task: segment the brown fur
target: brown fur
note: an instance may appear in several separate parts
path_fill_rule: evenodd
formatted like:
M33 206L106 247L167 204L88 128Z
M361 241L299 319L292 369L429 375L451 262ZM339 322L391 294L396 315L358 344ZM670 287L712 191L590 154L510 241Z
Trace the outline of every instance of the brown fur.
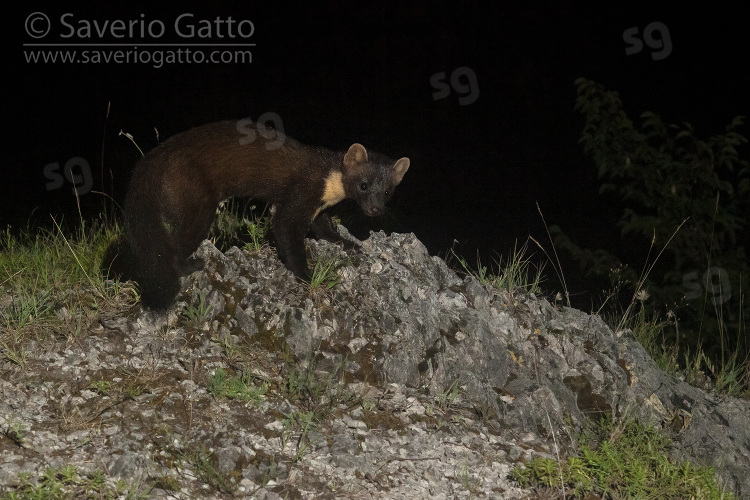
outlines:
M162 309L170 305L179 290L179 277L186 269L190 257L207 234L219 202L237 196L263 199L275 207L272 225L279 255L286 266L300 279L309 279L303 237L311 228L317 237L335 241L342 241L324 210L346 198L354 198L368 216L379 215L409 166L408 157L394 163L378 155L371 155L359 144L353 144L345 154L302 145L286 136L281 147L265 138L269 135L264 128L257 128L256 139L248 143L238 129L238 122L225 121L203 125L173 136L144 156L135 167L125 203L125 229L134 268L133 273L141 288L142 302L149 308Z

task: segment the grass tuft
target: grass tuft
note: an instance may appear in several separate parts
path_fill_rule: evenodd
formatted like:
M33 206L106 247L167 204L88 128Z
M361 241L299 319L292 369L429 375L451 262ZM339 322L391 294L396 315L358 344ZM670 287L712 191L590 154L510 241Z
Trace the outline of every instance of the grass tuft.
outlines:
M606 417L589 432L583 434L579 440L579 454L560 461L544 458L536 458L523 466L516 467L511 474L523 486L541 486L560 490L565 498L583 498L592 492L603 498L654 498L679 500L693 498L712 500L728 500L736 498L717 483L712 468L695 465L688 462L675 463L667 456L671 440L654 427L644 426L633 420L614 422Z

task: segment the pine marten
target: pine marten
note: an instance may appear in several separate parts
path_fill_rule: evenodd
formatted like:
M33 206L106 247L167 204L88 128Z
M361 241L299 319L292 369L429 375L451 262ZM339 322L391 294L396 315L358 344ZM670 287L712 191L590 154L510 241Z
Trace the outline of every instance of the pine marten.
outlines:
M248 134L234 121L223 121L196 127L171 137L144 156L136 165L126 197L124 211L125 251L132 267L131 274L139 284L142 304L151 310L164 310L172 304L179 290L179 278L188 269L189 258L207 235L219 202L235 196L263 199L273 207L272 228L279 257L288 269L301 280L308 281L310 277L303 238L311 229L316 237L343 243L348 249L356 245L338 234L325 210L345 199L354 199L368 217L381 215L387 202L409 167L410 159L402 158L394 162L355 143L344 153L303 145L287 136L275 137L273 144L267 139L270 135L264 124L254 124L254 140L247 142Z

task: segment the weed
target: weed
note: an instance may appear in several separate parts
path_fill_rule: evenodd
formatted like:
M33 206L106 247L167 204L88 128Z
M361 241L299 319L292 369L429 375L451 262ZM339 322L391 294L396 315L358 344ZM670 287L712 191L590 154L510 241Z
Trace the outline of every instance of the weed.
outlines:
M7 420L7 426L5 430L4 434L15 443L20 446L22 445L28 428L23 421L16 420L12 417Z
M80 227L67 237L63 228L54 218L55 231L40 229L16 233L7 228L0 239L0 296L3 300L3 305L0 309L0 324L14 336L34 328L34 333L61 329L67 333L68 338L73 338L85 330L95 314L112 305L127 288L104 279L99 268L108 243L118 232L116 225L104 219L92 225L81 220ZM5 337L0 339L6 351L17 350Z
M282 422L283 427L282 436L282 451L291 437L299 431L299 435L296 441L297 450L292 462L298 462L303 456L309 445L307 442L309 432L316 427L315 420L316 417L313 411L304 412L298 411L295 411L285 416Z
M0 352L5 359L25 369L27 362L27 352L24 346L17 341L11 343L4 340L0 340L0 346L2 349Z
M141 384L135 383L127 385L124 389L124 393L129 399L134 400L138 397L144 393L145 387Z
M250 240L245 244L244 249L253 253L259 252L265 245L267 241L270 222L269 218L257 218L247 225L247 234Z
M289 369L288 378L285 388L287 397L297 403L305 411L295 411L285 417L283 422L285 430L282 436L284 442L288 441L293 431L299 431L299 436L297 440L297 450L294 460L298 462L308 447L306 440L310 431L315 427L315 423L323 420L330 415L334 408L341 404L351 407L360 405L364 406L363 398L345 390L345 384L337 379L337 375L346 362L345 358L326 375L317 376L315 358L311 357L305 362L303 367L293 367Z
M496 262L496 273L486 266L477 257L477 266L476 271L472 270L466 260L458 255L452 250L452 254L458 261L465 272L473 276L483 285L489 285L497 289L512 292L520 288L528 293L541 293L540 284L542 280L543 266L537 266L534 274L530 275L531 259L526 256L528 248L528 241L521 248L515 247L506 259L500 257Z
M248 354L248 350L246 346L241 345L236 342L236 337L227 333L222 333L217 336L212 336L212 341L222 349L227 359L231 361L235 361L240 359Z
M168 469L184 468L186 464L192 469L196 477L204 483L224 493L229 493L232 489L230 478L218 468L212 451L202 444L197 446L192 442L185 442L180 434L175 434L174 430L165 424L161 424L155 437L162 450L157 456L160 463ZM179 492L180 482L171 474L158 477L158 484L163 488Z
M291 399L295 400L304 407L314 412L316 420L323 418L337 402L347 399L343 394L342 390L343 384L337 383L336 374L341 367L337 367L326 375L321 377L316 376L316 362L314 357L309 357L302 368L295 366L289 369L288 380L285 386L287 396Z
M438 406L441 410L445 410L459 397L459 393L458 380L456 380L443 392L438 396L436 402Z
M144 488L134 483L128 483L122 480L109 480L103 471L98 470L90 474L80 475L77 469L71 465L65 465L59 468L48 468L35 480L30 474L24 473L18 475L19 485L14 491L2 496L0 500L26 500L47 499L94 498L112 499L116 498L139 499L148 498L151 488Z
M244 371L238 376L233 376L229 377L224 369L219 367L209 379L207 385L207 389L215 398L226 398L237 399L243 401L251 401L257 403L263 400L264 396L268 393L270 386L267 382L263 382L259 388L252 384L252 374L248 371Z
M208 318L212 311L212 306L206 303L206 291L202 291L198 293L198 304L189 304L185 309L183 313L184 317L191 323L195 325L201 324Z
M191 465L197 477L203 482L222 492L227 493L231 491L231 484L228 476L220 471L216 465L216 461L212 453L202 446L196 450L190 450L186 453L182 453L181 457L184 461Z
M319 256L314 265L309 285L309 289L312 291L320 290L329 291L340 282L340 277L336 270L342 265L342 259L336 256Z
M536 458L523 466L516 467L511 474L523 486L538 485L565 490L566 494L577 498L589 493L595 493L608 498L650 498L681 499L689 498L722 499L734 499L733 495L722 488L716 482L713 469L694 465L687 462L676 464L668 460L667 451L672 441L654 427L644 426L633 420L614 422L610 419L603 419L600 423L579 439L579 454L560 461L543 458Z
M98 393L103 396L108 395L112 385L111 381L101 380L92 380L90 387Z
M52 294L48 291L37 291L35 283L30 289L24 288L18 288L12 292L12 297L9 305L0 310L0 315L7 329L12 329L19 330L39 319L46 317L53 308Z
M219 250L225 251L234 245L240 246L252 252L258 251L266 244L268 231L270 224L269 218L264 216L265 209L259 214L256 206L244 204L238 200L232 199L227 202L220 204L216 211L216 216L209 234L209 238Z

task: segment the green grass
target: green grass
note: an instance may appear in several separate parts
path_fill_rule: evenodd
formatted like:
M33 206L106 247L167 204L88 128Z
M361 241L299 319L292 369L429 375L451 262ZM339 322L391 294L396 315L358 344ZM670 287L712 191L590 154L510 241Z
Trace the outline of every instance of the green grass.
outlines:
M287 443L296 435L296 450L293 462L295 463L300 461L309 447L308 438L310 431L316 429L316 416L314 411L309 411L305 412L299 411L293 411L282 420L283 429L282 434L282 450L286 447Z
M734 350L720 364L713 361L702 351L685 348L681 350L667 335L667 329L678 326L673 315L666 321L653 314L647 313L646 307L641 307L628 321L625 326L631 329L636 338L663 371L683 377L688 383L701 388L709 388L719 393L747 399L750 395L747 378L750 374L750 361L739 358L739 350Z
M197 304L189 303L183 311L183 316L186 318L188 322L194 325L198 325L204 322L212 312L212 306L206 303L206 291L202 291L198 293L198 300Z
M284 446L293 439L296 446L294 462L301 460L309 446L309 432L316 428L317 423L325 420L333 415L341 406L352 408L365 405L363 398L348 389L343 379L343 368L347 362L345 358L340 361L329 371L318 371L314 354L302 362L295 362L289 357L285 358L286 372L285 382L282 388L283 395L296 406L302 408L286 415L282 421L283 427L282 440Z
M326 291L330 290L340 282L340 277L337 271L342 264L342 259L337 256L319 256L316 260L312 270L312 273L309 285L309 290L321 290Z
M270 230L270 219L266 217L265 218L257 217L246 226L247 236L249 239L244 248L252 253L260 251L268 243L268 234Z
M458 262L464 272L473 276L483 285L489 285L496 289L511 292L520 289L528 293L538 294L542 292L540 286L543 279L543 266L535 266L528 255L527 242L519 248L516 245L506 258L499 257L495 264L495 269L489 268L481 263L481 259L477 258L476 269L472 269L466 259L451 251L453 256Z
M616 422L604 418L592 431L583 435L579 441L579 453L560 462L544 458L537 458L513 470L513 476L523 486L541 486L562 492L565 498L584 498L587 493L594 493L604 498L631 499L652 499L680 500L692 498L710 500L730 500L736 498L717 483L712 468L695 465L688 462L674 463L666 454L672 441L655 428L642 426L633 420Z
M132 286L106 280L100 268L108 244L120 232L117 226L106 221L90 224L82 222L77 229L67 230L53 219L51 229L15 231L8 227L0 235L0 345L0 356L20 366L25 366L25 340L30 337L40 341L52 333L71 339L78 337L105 310L134 304L135 298Z
M202 446L196 449L190 449L180 455L180 459L190 465L200 481L224 493L228 493L232 491L233 487L229 477L218 469L215 458L211 452Z
M267 382L263 382L260 387L256 387L252 382L253 375L248 371L244 371L239 375L229 376L223 368L219 367L208 380L207 389L214 397L236 399L243 401L252 401L257 403L263 400L264 396L268 393L269 385Z
M81 475L73 465L66 465L57 469L49 468L37 478L33 478L30 474L19 474L19 486L14 490L3 495L0 500L62 500L82 498L87 499L146 499L151 488L143 488L121 480L108 480L104 472L100 470L90 474Z
M208 237L219 250L226 251L234 245L241 247L251 252L257 252L268 244L268 235L270 228L270 219L266 214L266 210L260 211L258 206L245 204L236 199L232 199L217 208L215 218Z
M22 421L16 420L11 416L6 422L6 426L4 430L4 435L10 439L19 446L22 446L28 429L27 425Z

